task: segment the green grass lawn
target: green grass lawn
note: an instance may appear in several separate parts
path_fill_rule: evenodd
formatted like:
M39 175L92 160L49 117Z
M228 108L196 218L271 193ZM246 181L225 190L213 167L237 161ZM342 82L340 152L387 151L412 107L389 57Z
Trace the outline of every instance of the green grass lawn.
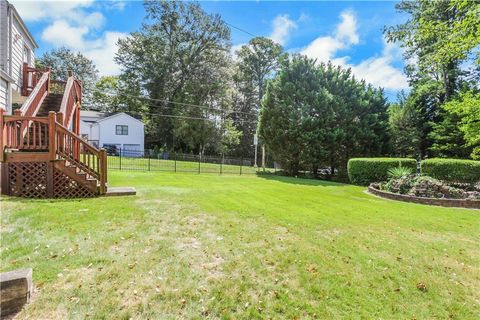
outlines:
M120 172L111 170L109 179L112 186L136 186L138 196L62 201L2 199L1 271L32 266L36 291L33 301L19 315L19 319L202 319L284 319L477 319L480 312L480 211L442 208L384 200L364 193L364 188L325 182L273 176L203 175L175 173Z

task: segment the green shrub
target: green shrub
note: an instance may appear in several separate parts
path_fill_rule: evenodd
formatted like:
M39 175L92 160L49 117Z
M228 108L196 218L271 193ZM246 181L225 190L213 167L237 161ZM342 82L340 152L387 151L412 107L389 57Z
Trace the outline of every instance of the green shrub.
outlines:
M428 176L450 183L465 183L472 184L480 182L480 161L455 159L445 159L436 158L432 159L428 159L421 162L421 174Z
M373 182L378 182L388 180L388 170L393 168L400 167L408 168L412 170L412 172L416 172L417 167L417 163L415 159L403 158L353 158L348 161L347 170L350 181L354 184L363 185L367 185Z
M388 177L391 178L395 179L410 175L413 173L413 169L408 167L398 166L400 167L396 167L388 169Z

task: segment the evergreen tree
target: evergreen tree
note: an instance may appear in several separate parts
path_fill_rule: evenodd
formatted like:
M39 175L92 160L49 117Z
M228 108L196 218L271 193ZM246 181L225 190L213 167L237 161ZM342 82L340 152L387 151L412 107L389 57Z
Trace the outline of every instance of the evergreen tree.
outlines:
M420 154L420 148L421 132L420 128L421 118L419 113L415 106L409 103L407 99L404 95L399 95L399 103L390 105L388 110L389 118L389 129L391 140L392 153L396 156L403 157L410 157L417 158Z
M372 156L384 154L388 147L387 127L388 123L387 106L383 92L355 79L350 71L328 64L315 65L315 61L296 54L290 61L284 62L276 77L268 84L266 96L263 101L259 127L261 135L276 160L291 174L296 174L300 168L307 168L316 173L318 168L328 166L333 169L338 169L341 174L345 174L346 164L350 157L361 156Z

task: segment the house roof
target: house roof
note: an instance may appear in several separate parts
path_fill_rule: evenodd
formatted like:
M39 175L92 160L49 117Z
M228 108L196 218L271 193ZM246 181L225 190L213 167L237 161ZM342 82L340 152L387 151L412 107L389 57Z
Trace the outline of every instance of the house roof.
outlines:
M84 110L80 110L80 118L84 117L95 118L100 119L105 117L105 113L96 111Z
M96 123L97 123L117 117L121 115L124 115L133 119L139 122L144 126L143 122L123 112L117 113L112 115L106 116L106 113L95 111L81 110L80 113L80 119L83 120L82 118L94 118Z
M133 119L134 120L135 120L143 125L145 124L141 121L123 112L119 112L121 113L114 114L107 117L105 117L97 121L97 123L100 122L114 118L119 116L124 115Z

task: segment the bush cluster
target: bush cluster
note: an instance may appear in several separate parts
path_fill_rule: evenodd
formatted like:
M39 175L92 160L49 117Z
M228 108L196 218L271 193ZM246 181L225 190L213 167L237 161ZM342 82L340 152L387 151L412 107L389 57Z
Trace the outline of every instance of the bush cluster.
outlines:
M474 184L480 182L480 161L455 159L444 159L428 159L421 162L421 171L422 175L429 176L448 183L459 183Z
M368 185L373 182L387 181L389 175L389 171L393 168L402 167L411 169L412 172L416 172L417 166L417 162L415 159L405 158L353 158L348 161L347 171L350 180L353 184L364 185Z

